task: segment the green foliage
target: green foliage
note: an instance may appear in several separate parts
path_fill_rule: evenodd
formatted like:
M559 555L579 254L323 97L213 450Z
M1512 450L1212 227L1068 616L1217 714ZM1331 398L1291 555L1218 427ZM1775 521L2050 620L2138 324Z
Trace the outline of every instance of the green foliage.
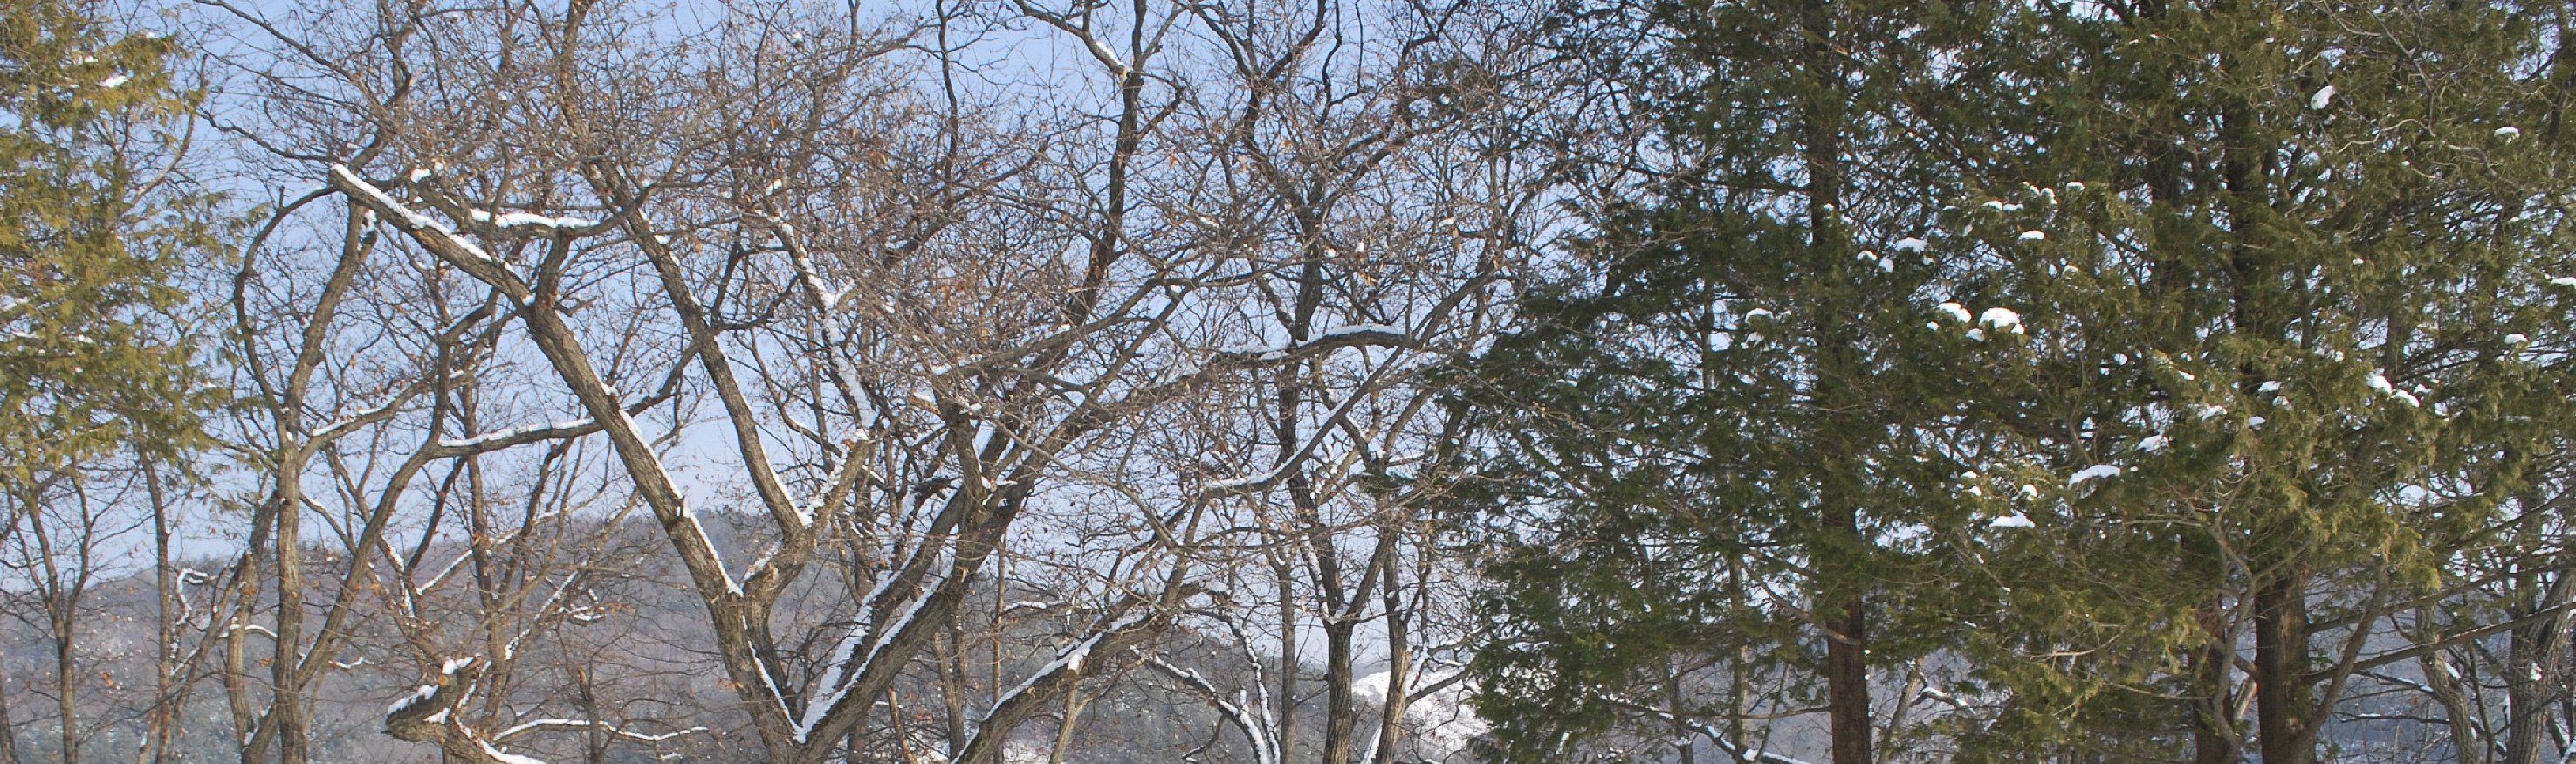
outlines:
M116 33L79 3L56 0L8 0L0 9L0 480L20 492L102 454L121 449L167 458L199 445L198 414L209 402L183 330L170 316L187 298L172 282L188 258L221 251L202 215L209 200L174 190L162 168L175 160L195 97L174 89L167 62L176 49L165 37Z
M2237 2L1913 7L1749 3L1657 5L1631 63L1676 161L1631 205L1599 211L1585 260L1523 305L1532 325L1478 361L1467 386L1502 443L1483 484L1511 549L1486 570L1498 585L1481 671L1506 749L1535 751L1613 726L1680 656L1734 656L1804 667L1819 638L1803 613L1842 591L1874 601L1873 662L1928 656L1961 669L1948 690L1992 705L1928 722L1962 760L2023 761L2035 745L2153 758L2184 757L2213 720L2237 726L2235 663L2256 588L2287 585L2319 623L2369 619L2451 582L2450 561L2502 543L2499 511L2559 457L2572 421L2575 279L2567 189L2576 187L2576 138L2565 125L2576 65L2561 49L2565 7ZM2301 634L2301 672L2331 669L2330 657L2343 630ZM1830 214L1812 215L1812 167L1845 172ZM1863 532L1840 540L1817 520L1837 503L1858 505ZM2020 332L1978 323L1989 306L2015 311Z

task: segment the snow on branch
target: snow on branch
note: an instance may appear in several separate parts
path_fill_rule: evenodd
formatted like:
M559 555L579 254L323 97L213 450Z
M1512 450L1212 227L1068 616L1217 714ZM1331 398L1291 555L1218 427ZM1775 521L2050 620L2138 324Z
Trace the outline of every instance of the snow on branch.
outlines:
M513 299L525 301L532 295L529 286L498 260L462 236L451 227L410 208L345 165L333 164L330 169L330 184L350 198L353 203L385 220L440 257L479 279L501 289Z
M482 669L482 662L471 657L446 660L434 684L421 685L410 695L389 705L385 719L385 732L399 740L437 744L449 758L473 764L548 764L542 760L501 750L494 743L479 736L454 716L453 709L470 693Z
M1309 339L1271 348L1231 348L1218 351L1219 360L1241 363L1282 361L1340 348L1366 346L1412 348L1418 344L1400 328L1380 324L1365 324L1336 327L1319 332Z
M660 734L647 734L623 728L607 722L592 720L562 719L543 719L521 723L491 736L489 741L495 743L503 742L524 734L541 731L567 731L596 729L616 737L641 742L658 742L670 740L689 734L711 732L708 727L693 727Z

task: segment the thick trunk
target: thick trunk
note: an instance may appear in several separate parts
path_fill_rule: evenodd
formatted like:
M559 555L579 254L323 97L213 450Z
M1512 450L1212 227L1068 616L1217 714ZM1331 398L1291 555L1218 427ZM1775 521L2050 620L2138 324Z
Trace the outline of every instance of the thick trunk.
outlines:
M1872 760L1872 735L1866 655L1867 605L1858 592L1851 592L1831 622L1827 653L1827 684L1832 756L1832 764L1869 764ZM1857 535L1854 512L1844 511L1834 518L1837 531Z
M272 713L279 764L305 764L307 723L302 702L302 689L297 683L296 670L300 661L304 583L300 544L301 493L291 488L281 492L277 534L273 540L279 588L276 616L276 634L270 666L273 679ZM301 479L292 475L285 479Z
M2310 689L2302 678L2308 663L2307 609L2304 594L2306 575L2297 571L2280 571L2269 576L2255 588L2255 661L2259 748L2264 764L2310 764L2314 761L2315 715Z
M1352 685L1354 666L1354 638L1357 622L1337 617L1326 621L1326 718L1324 734L1323 762L1327 764L1351 764L1354 760L1353 734L1356 728L1357 709Z
M2556 609L2563 614L2511 631L2509 650L2511 665L2507 670L2507 720L2503 764L2539 764L2543 750L2548 744L2544 726L2548 709L2560 702L2560 694L2548 673L2562 667L2567 651L2564 610L2572 591L2562 574L2542 584L2538 576L2527 576L2522 587L2527 592L2538 588L2542 593L2539 607Z

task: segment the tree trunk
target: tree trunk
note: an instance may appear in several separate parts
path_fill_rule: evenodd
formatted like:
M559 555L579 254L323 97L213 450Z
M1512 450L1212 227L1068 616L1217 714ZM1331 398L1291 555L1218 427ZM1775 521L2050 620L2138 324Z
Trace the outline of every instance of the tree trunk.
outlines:
M1281 611L1280 652L1276 691L1277 714L1276 731L1281 762L1287 762L1294 758L1296 747L1296 688L1297 682L1296 611L1293 580L1294 570L1290 563L1284 560L1275 567L1279 585L1279 600Z
M1354 633L1359 623L1336 615L1325 622L1326 646L1326 716L1324 744L1322 761L1328 764L1352 764L1354 757L1353 734L1356 728L1356 701L1352 687L1354 667Z
M21 760L17 753L17 747L12 727L13 722L7 706L7 689L4 683L0 683L0 764L19 764Z
M2554 680L2546 673L2561 670L2567 651L2565 607L2571 594L2564 572L2549 577L2545 584L2538 575L2526 576L2521 588L2527 593L2537 589L2543 593L2537 607L2556 609L2562 614L2511 631L2508 652L2511 664L2507 670L2507 721L2503 764L2539 764L2546 741L2543 727L2547 710L2559 700Z
M2307 667L2308 638L2304 571L2291 570L2272 573L2259 583L2254 592L2255 660L2259 748L2264 764L2312 764L2314 757L2315 713L2303 675Z
M2230 764L2239 758L2239 738L2234 732L2237 722L2233 717L2235 706L2231 680L2234 651L2232 633L2218 613L2218 603L2212 603L2200 609L2199 618L2206 643L2191 653L2189 667L2196 696L2192 705L2193 763L2198 764Z
M1869 764L1872 760L1872 736L1866 654L1867 605L1859 592L1850 592L1840 608L1842 612L1829 623L1827 655L1827 687L1833 764ZM1833 519L1835 530L1857 536L1856 512L1842 510Z

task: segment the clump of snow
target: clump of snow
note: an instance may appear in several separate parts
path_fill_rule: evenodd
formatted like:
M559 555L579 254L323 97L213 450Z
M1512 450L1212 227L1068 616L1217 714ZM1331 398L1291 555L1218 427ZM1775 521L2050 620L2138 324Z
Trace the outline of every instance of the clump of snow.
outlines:
M2025 483L2020 486L2019 493L2026 499L2037 500L2040 496L2040 492L2035 485Z
M2122 474L2122 469L2116 466L2108 465L2093 465L2077 472L2068 478L2068 485L2072 487L2094 480L2114 477Z
M2046 235L2043 231L2035 230L2026 230L2019 235L2019 240L2024 241L2042 241L2046 239Z
M2263 393L2274 393L2279 392L2282 388L2282 383L2276 380L2272 381L2267 381L2258 386L2258 392Z
M2521 132L2518 127L2512 126L2502 126L2493 131L2494 136L2509 142L2519 137Z
M393 716L430 699L436 692L438 688L434 685L420 685L410 694L389 704L386 711L386 716Z
M2552 284L2560 286L2565 286L2576 287L2576 276L2561 276L2550 279Z
M130 77L122 73L118 73L107 78L99 83L99 86L105 88L115 88L130 81Z
M468 214L474 220L492 225L505 231L526 230L545 231L584 228L596 225L596 221L575 217L557 217L525 212L510 212L495 214L481 210L469 210Z
M1972 316L1962 304L1955 302L1945 302L1936 307L1937 309L1950 316L1959 323L1968 323L1972 321Z
M2225 407L2212 404L2199 404L2194 407L2195 414L2198 419L2205 421L2226 415L2228 411Z
M2411 407L2418 407L2422 404L2416 394L2395 388L2385 375L2384 370L2375 369L2365 383L2373 390L2385 396L2399 401Z
M2167 448L2170 444L2169 438L2163 435L2155 435L2141 440L2137 445L2138 450L2149 453L2158 453Z
M1999 331L2009 331L2017 335L2025 333L2018 313L2005 307L1990 307L1979 316L1978 323L1982 326L1989 327Z
M1995 518L1988 523L1989 528L2031 528L2035 527L2034 523L2024 515L2014 514Z
M1897 240L1890 247L1896 251L1911 251L1920 252L1927 248L1928 242L1920 238L1908 237Z
M1742 319L1749 320L1757 318L1768 318L1774 316L1773 311L1765 308L1755 308L1744 312Z
M2519 346L2528 344L2529 339L2526 335L2519 333L2505 334L2504 340L2508 345Z
M2329 83L2313 93L2308 101L2309 109L2314 110L2322 110L2328 107L2337 92L2337 87Z

